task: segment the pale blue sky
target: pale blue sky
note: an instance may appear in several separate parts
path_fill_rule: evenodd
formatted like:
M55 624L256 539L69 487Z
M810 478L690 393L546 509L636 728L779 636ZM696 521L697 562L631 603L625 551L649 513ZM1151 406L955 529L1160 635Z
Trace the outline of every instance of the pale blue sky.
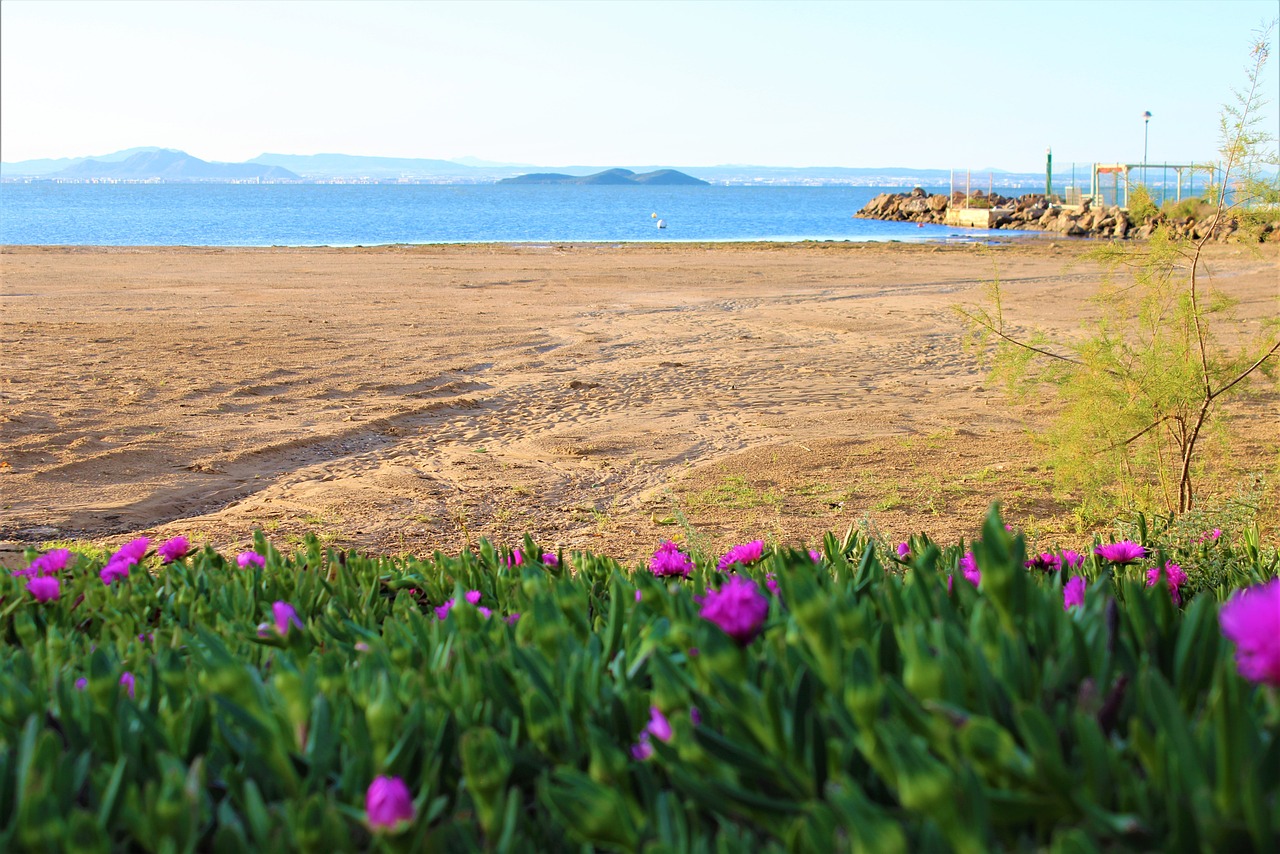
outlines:
M1052 145L1056 163L1142 159L1144 110L1151 110L1149 162L1203 160L1216 154L1220 106L1242 85L1253 30L1280 14L1278 0L1115 0L958 2L373 2L77 2L6 0L0 5L0 159L96 155L143 144L177 148L209 160L240 161L265 152L303 154L326 152L449 159L465 156L542 165L758 165L1043 169L1045 147ZM1274 51L1266 73L1266 127L1274 132L1280 64Z

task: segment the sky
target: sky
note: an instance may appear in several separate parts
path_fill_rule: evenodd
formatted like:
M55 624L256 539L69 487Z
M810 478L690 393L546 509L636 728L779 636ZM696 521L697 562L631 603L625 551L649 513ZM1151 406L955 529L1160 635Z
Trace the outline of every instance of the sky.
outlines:
M1278 0L1041 0L849 2L620 2L374 2L257 2L5 0L0 5L0 160L101 155L136 146L174 147L206 160L239 162L267 152L482 160L545 166L667 166L758 165L1043 170L1046 148L1052 147L1055 164L1124 161L1150 163L1202 161L1216 157L1221 109L1246 82L1245 68L1257 30L1280 14ZM1263 75L1263 128L1276 133L1280 64L1273 30L1271 58Z

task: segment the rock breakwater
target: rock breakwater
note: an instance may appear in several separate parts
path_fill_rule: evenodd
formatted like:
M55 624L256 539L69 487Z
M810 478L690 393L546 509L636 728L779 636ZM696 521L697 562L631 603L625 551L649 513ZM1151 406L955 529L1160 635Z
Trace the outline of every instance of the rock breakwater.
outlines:
M987 228L1052 232L1063 236L1115 239L1147 239L1160 225L1166 225L1174 235L1198 240L1207 236L1222 243L1241 237L1241 224L1237 217L1230 215L1217 218L1209 205L1191 201L1178 206L1181 216L1155 210L1137 218L1126 208L1093 204L1087 199L1080 205L1065 205L1049 202L1042 193L1011 197L974 191L966 204L966 194L957 190L953 195L930 194L918 187L908 193L883 193L872 198L854 217L938 224L956 223L957 212L965 208L969 213L987 211ZM1280 220L1263 224L1260 233L1251 232L1251 239L1275 239L1280 227Z

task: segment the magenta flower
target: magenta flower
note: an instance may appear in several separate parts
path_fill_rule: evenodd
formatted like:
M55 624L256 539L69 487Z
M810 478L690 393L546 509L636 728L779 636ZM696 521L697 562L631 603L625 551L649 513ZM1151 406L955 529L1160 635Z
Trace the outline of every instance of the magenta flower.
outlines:
M260 568L264 567L266 560L264 556L254 551L246 551L237 555L237 564L242 569L247 569L253 566Z
M145 555L149 546L150 540L144 536L130 541L119 548L111 557L110 561L122 560L129 565L140 562Z
M483 618L489 619L492 613L491 609L485 606L477 606L477 611Z
M976 558L972 552L966 552L959 561L959 566L965 579L975 586L979 585L981 578L981 573L976 562Z
M695 706L690 706L690 719L695 726L700 726L702 722L702 717L699 709Z
M1171 562L1166 562L1165 567L1149 569L1146 574L1147 586L1155 586L1160 580L1162 576L1166 579L1169 585L1171 598L1175 605L1181 605L1180 587L1187 580L1187 576L1180 566Z
M656 706L651 706L650 711L650 720L646 727L645 732L665 742L669 742L672 737L672 729L668 720Z
M301 621L294 607L289 603L282 601L276 601L272 606L275 629L282 636L286 636L293 625L300 630L305 630L305 627Z
M1029 569L1035 569L1046 572L1055 572L1059 570L1061 565L1061 561L1059 557L1051 553L1047 552L1035 556L1025 562L1024 566Z
M74 684L76 689L81 691L86 690L88 683L86 677L81 677L76 680Z
M1209 541L1216 541L1221 537L1222 533L1221 529L1216 528L1212 530L1204 532L1196 541L1198 543L1203 543Z
M39 556L33 560L29 566L21 570L13 571L11 575L17 577L31 578L46 575L52 575L62 571L70 560L71 552L66 549L56 549Z
M1122 565L1137 562L1146 556L1146 549L1139 544L1131 541L1124 540L1116 543L1097 546L1094 550L1095 554L1112 563Z
M910 545L906 542L902 542L897 546L896 551L899 558L904 560L910 553Z
M1280 687L1280 579L1273 579L1267 583L1238 591L1219 609L1220 625L1223 635L1236 645L1235 660L1240 674L1248 680Z
M39 572L46 575L58 573L65 569L71 558L71 552L67 549L55 549L37 558L33 563L40 565Z
M1076 569L1083 565L1084 560L1084 556L1077 552L1072 550L1063 550L1061 554L1061 562L1069 569Z
M760 593L754 581L734 575L718 590L710 590L703 601L699 616L712 622L741 645L749 643L760 631L767 616L769 605L768 599Z
M129 573L131 564L123 561L113 559L100 569L99 574L103 584L109 586L115 581L123 579L127 577Z
M1063 589L1063 603L1064 610L1069 610L1074 607L1079 607L1083 605L1086 587L1085 581L1082 577L1074 576L1068 580Z
M148 538L143 537L132 540L120 547L109 559L106 565L99 572L100 577L104 584L108 586L117 580L125 578L129 573L131 566L138 563L145 555L150 542Z
M644 761L651 757L653 753L651 738L657 738L665 742L671 741L672 731L669 721L656 706L651 706L649 722L639 735L638 742L631 747L631 755L639 761Z
M506 617L506 622L510 625L514 625L519 619L521 615L517 612L513 612Z
M27 589L36 601L42 603L58 599L60 595L60 582L58 578L51 576L38 576L29 580L27 584Z
M452 608L454 604L454 598L449 598L441 605L434 608L436 616L439 620L443 620L447 618L449 612Z
M772 595L777 596L779 595L779 585L775 573L767 573L765 580L766 586Z
M653 554L649 567L650 571L657 576L673 576L688 577L694 567L692 560L688 555L681 551L675 542L668 540L663 542Z
M191 546L186 536L177 536L162 543L157 549L157 553L165 565L181 559L191 552Z
M513 550L510 558L504 559L503 563L509 567L522 566L524 562L524 556L520 547ZM541 563L548 566L559 566L559 557L553 553L544 552L541 557Z
M130 698L133 699L135 695L135 677L131 672L125 671L118 682L125 687Z
M822 556L820 552L816 550L810 549L808 553L812 561L817 564L822 562Z
M369 786L366 795L366 816L368 824L374 828L398 830L405 824L413 822L416 816L416 811L407 787L402 779L398 777L379 776Z
M481 592L477 590L470 590L465 593L465 598L467 602L473 605L478 605L481 600L482 596Z
M634 598L636 602L642 601L642 590L636 589Z
M736 563L746 566L758 561L763 557L764 545L763 540L757 540L747 543L733 546L719 561L717 567L718 571L725 571Z

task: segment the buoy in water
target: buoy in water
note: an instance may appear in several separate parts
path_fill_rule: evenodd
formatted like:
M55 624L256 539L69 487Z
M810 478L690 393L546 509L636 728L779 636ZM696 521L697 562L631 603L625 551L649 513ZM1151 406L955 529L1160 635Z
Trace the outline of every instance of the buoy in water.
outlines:
M923 224L924 225L922 222L918 222L917 225L918 228L923 228Z
M659 217L658 216L655 211L654 213L651 213L651 217L652 219L656 219Z
M658 229L665 229L666 225L665 220L659 219L656 224Z

